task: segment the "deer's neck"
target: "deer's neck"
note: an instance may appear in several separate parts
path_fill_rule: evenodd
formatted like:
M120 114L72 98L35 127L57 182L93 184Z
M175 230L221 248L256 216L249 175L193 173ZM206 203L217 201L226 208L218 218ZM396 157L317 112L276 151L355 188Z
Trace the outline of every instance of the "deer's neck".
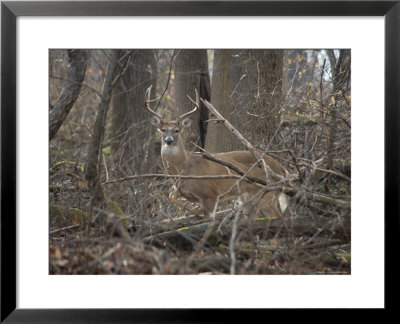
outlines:
M161 156L164 167L168 174L180 174L183 168L183 166L188 157L188 155L185 149L181 138L179 138L175 145L170 145L164 144L161 148Z

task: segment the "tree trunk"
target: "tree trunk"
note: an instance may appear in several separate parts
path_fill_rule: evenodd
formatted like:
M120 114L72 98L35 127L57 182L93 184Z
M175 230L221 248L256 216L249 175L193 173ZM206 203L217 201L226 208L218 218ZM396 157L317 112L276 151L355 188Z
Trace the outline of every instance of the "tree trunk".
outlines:
M99 208L101 209L105 199L103 191L100 182L100 174L99 161L101 161L101 150L104 134L105 122L111 99L111 93L112 89L111 84L116 75L117 65L116 61L117 57L115 49L110 52L110 60L107 69L101 92L102 97L100 101L96 118L92 133L91 141L88 148L87 159L85 170L85 177L88 183L88 187L91 194L91 215L94 209Z
M51 140L55 135L66 118L79 95L86 72L87 58L87 54L86 50L68 50L69 64L67 80L61 94L50 111L49 118L49 139Z
M233 99L233 95L236 99L237 92L242 90L242 82L243 77L241 61L239 57L240 50L215 50L214 55L214 59L212 81L212 95L211 102L216 109L236 127L240 121L239 114L232 114L238 108ZM218 123L210 122L209 121L205 149L212 153L230 151L242 148L241 144L235 138L231 136L224 126ZM213 119L212 115L209 119Z
M249 140L258 148L265 149L274 136L280 121L280 107L282 87L283 50L215 50L212 84L212 105L226 118ZM217 123L210 122L206 142L206 149L211 152L220 152L245 149L237 140L231 136L224 126Z
M153 93L155 93L155 60L152 50L136 50L130 51L118 50L118 58L123 65L126 56L130 54L130 60L126 70L119 83L114 89L113 94L111 124L111 130L112 148L115 155L115 160L121 172L131 174L151 171L154 164L155 150L154 129L146 122L149 117L148 113L144 110L144 97L146 89L153 84Z
M174 117L181 115L193 109L191 102L187 99L187 95L194 99L195 97L195 88L202 99L210 100L210 86L208 66L207 50L200 50L180 50L176 58L175 69L175 83L176 103L177 109L173 113ZM192 142L201 147L204 147L205 137L207 126L204 122L208 117L207 109L201 103L199 111L192 115L193 122L192 127L186 130L182 136L186 144L187 150L199 150L190 143Z
M335 145L337 136L338 124L340 120L339 118L339 108L340 102L342 102L345 95L345 90L350 74L350 54L349 50L341 49L339 53L339 58L336 60L333 50L328 50L328 56L330 60L331 70L333 82L333 90L332 97L334 98L332 106L330 107L328 120L329 124L328 144L327 153L328 151L327 166L328 169L333 169L335 153Z
M246 122L242 123L243 134L254 142L260 149L270 149L272 144L277 142L276 133L278 129L280 121L280 114L282 94L283 50L251 50L249 54L249 61L247 73L249 76L249 88L250 94L248 101L246 115Z
M89 216L89 220L87 230L88 234L93 221L93 215L95 211L99 216L97 219L100 224L105 225L105 230L108 235L112 236L116 235L121 237L126 240L130 240L130 236L120 222L116 219L106 209L106 195L101 184L101 173L102 147L104 136L106 119L110 104L112 95L112 91L114 87L120 80L123 73L122 66L119 64L116 50L110 50L109 60L106 73L101 92L101 98L93 130L90 144L88 149L87 160L85 171L85 176L91 196Z

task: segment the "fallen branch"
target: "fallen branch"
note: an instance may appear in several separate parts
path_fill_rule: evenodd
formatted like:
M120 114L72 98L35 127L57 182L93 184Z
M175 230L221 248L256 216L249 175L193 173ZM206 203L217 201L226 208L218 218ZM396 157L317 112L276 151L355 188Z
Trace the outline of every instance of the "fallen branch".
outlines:
M232 178L241 179L241 177L237 175L220 175L202 176L180 175L158 174L143 174L141 175L134 175L112 180L107 181L102 183L102 185L132 180L143 178L164 178L185 179L225 179ZM247 180L250 182L253 180L249 179Z
M282 218L258 218L251 222L247 219L240 219L236 227L241 231L241 238L243 239L250 235L257 235L266 239L272 238L277 236L298 235L320 236L327 235L331 238L335 239L339 239L346 242L350 242L350 218L343 219L337 218L318 217L313 219L302 217L292 219ZM143 243L162 247L169 246L182 249L192 249L198 242L208 228L211 222L204 223L180 228L148 236L143 239ZM232 229L232 222L230 221L214 227L214 231L210 235L207 245L214 245L222 241L227 244L230 240Z

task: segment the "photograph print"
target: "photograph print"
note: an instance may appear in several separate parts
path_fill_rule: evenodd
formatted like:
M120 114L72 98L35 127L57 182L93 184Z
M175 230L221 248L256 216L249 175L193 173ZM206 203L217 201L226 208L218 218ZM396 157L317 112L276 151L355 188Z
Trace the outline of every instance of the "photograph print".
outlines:
M230 274L235 275L298 274L351 275L351 49L49 49L49 274L98 274L161 275Z

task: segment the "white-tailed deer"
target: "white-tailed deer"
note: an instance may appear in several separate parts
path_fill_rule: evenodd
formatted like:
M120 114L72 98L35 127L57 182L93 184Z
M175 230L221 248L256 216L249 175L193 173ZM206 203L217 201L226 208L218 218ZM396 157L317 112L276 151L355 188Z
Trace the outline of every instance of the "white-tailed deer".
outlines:
M261 194L260 187L252 183L232 178L196 179L186 179L178 178L174 185L173 190L170 194L170 201L184 208L183 204L177 197L182 196L191 202L200 204L205 216L213 216L218 202L225 200L235 200L243 204L243 211L251 217L259 214L270 217L279 217L286 208L288 203L287 196L280 192L268 192ZM171 175L192 176L216 176L238 174L227 167L216 162L204 158L201 153L186 151L183 141L180 134L186 128L190 127L192 122L190 117L199 107L199 97L197 91L194 109L182 115L175 120L171 121L164 120L164 112L161 116L150 108L150 97L151 87L146 91L145 100L145 107L152 115L151 124L157 127L161 134L162 141L161 154L162 163L167 173ZM247 173L251 176L266 180L270 183L275 183L287 175L286 169L277 161L268 155L264 156L265 165L267 166L268 172L259 164L249 151L233 151L231 152L213 154L217 158L229 162Z

